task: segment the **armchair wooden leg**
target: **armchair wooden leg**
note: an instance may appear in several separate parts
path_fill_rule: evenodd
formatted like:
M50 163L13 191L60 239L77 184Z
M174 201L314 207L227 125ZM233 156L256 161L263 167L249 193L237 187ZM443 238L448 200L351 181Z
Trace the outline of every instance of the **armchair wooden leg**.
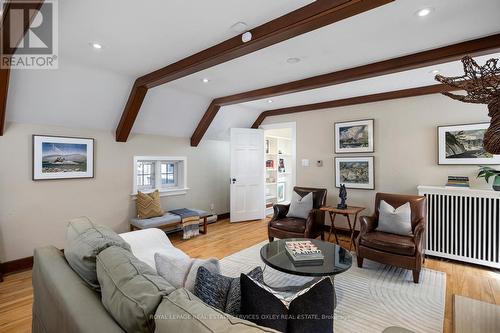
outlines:
M269 242L273 242L274 238L275 237L267 237L269 238Z
M421 270L413 270L413 279L414 283L419 283L420 271Z
M359 256L357 256L357 266L360 268L362 268L363 264L363 260L365 259Z
M325 240L324 231L322 231L320 236L322 241L324 241Z

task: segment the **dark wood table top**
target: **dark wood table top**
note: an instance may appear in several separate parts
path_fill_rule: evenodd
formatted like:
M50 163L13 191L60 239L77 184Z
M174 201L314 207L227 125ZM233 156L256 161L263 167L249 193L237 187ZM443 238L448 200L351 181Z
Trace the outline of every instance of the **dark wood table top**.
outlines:
M320 208L320 210L337 214L357 214L366 209L363 207L349 206L345 209L341 209L331 206L324 206Z
M344 272L350 268L352 264L352 256L349 251L333 243L322 241L315 239L292 238L278 240L265 244L261 249L260 254L264 263L279 271L294 275L319 277L322 276L332 276ZM285 245L286 241L305 241L305 240L313 242L322 252L324 256L324 261L322 265L304 266L295 266L286 252Z

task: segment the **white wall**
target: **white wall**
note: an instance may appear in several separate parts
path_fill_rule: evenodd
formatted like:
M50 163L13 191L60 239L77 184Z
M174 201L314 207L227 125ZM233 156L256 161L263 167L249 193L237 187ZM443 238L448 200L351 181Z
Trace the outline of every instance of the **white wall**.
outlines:
M448 175L460 175L469 176L473 187L488 188L483 179L476 180L477 166L437 165L437 126L481 122L489 121L486 105L467 104L452 100L442 95L425 96L308 112L266 118L264 124L282 122L297 121L297 185L324 187L328 188L328 204L332 205L338 202L338 191L334 183L334 156L375 156L375 190L364 190L348 189L348 204L362 206L369 208L365 213L371 213L373 209L375 192L388 192L406 194L417 194L417 185L445 185ZM375 118L375 154L334 154L333 137L334 122L364 119ZM310 167L301 167L301 159L310 159ZM316 167L315 160L324 160L324 167ZM342 220L339 225L345 224Z
M30 256L35 247L51 244L63 248L65 244L65 234L67 221L72 218L85 215L91 218L98 223L107 225L119 232L128 231L128 220L135 214L135 202L131 198L133 178L133 155L187 156L188 164L188 184L189 190L187 195L163 197L162 204L164 209L191 207L209 210L213 202L215 208L214 213L229 213L229 142L204 140L197 149L189 146L189 139L170 138L162 136L142 135L132 135L127 143L116 143L112 132L15 123L9 123L4 136L0 138L0 261L8 261ZM68 180L32 181L32 134L86 137L95 138L95 179Z

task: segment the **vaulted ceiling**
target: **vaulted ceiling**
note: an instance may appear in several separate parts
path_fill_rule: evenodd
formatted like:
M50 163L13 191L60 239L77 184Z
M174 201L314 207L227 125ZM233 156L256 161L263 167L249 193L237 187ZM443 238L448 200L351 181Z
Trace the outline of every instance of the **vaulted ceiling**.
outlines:
M59 2L59 34L60 64L58 70L12 70L7 109L7 120L13 121L115 130L135 79L140 76L186 57L238 34L232 27L236 22L245 22L250 29L311 3L304 0L219 0L215 1L175 0L121 1L105 0L67 0ZM148 93L131 133L147 133L183 137L190 137L211 101L215 98L367 64L469 40L500 33L500 0L397 0L391 3L227 62L152 89ZM205 138L226 139L229 127L250 127L261 112L265 110L332 100L433 84L433 70L437 69L446 75L460 74L460 63L453 62L272 98L272 104L266 99L223 107L208 130ZM432 13L424 18L414 14L424 7L433 8ZM92 42L102 43L103 48L97 51L88 45ZM286 62L290 58L301 59L296 63ZM209 79L208 83L201 82L203 78Z

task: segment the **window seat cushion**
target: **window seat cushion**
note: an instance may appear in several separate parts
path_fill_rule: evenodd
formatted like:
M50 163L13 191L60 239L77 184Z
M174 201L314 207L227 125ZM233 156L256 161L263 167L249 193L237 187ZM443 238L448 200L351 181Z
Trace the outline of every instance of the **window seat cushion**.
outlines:
M131 225L132 225L140 229L157 228L163 226L173 225L177 224L181 222L181 216L173 214L167 211L164 215L157 217L150 218L146 219L141 219L135 218L131 219ZM200 217L211 215L207 212L202 210L189 208L198 213Z

